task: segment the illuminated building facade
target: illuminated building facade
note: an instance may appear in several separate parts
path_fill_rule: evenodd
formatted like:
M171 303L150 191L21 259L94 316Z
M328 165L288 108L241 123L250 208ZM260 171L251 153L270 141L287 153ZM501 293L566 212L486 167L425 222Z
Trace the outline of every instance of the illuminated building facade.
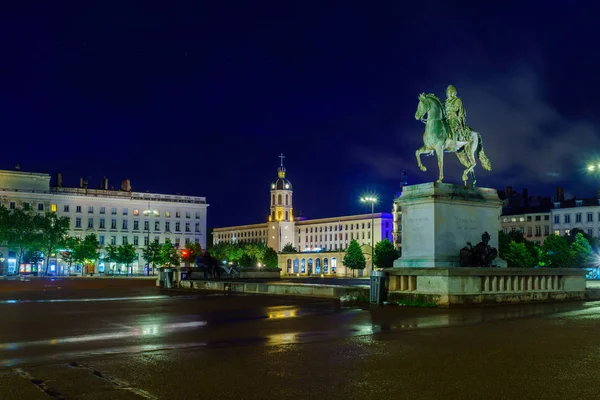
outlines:
M242 243L261 242L281 253L286 244L290 244L297 249L298 253L280 255L280 262L283 274L317 275L346 274L345 268L342 264L343 253L353 238L361 245L367 259L367 265L370 265L370 254L371 234L373 230L374 244L386 238L392 240L393 222L392 213L366 214L308 220L293 217L293 186L286 176L286 170L282 162L278 170L278 178L270 185L270 213L267 223L216 228L213 232L213 243ZM323 253L309 257L302 253ZM338 253L329 256L325 252ZM327 259L327 268L325 268L325 259ZM333 258L334 267L330 266ZM302 260L306 263L302 267Z
M57 174L55 185L50 185L51 175L40 173L29 173L16 170L13 171L0 171L0 203L10 210L19 207L28 207L40 213L51 211L56 213L59 217L68 217L70 225L68 235L82 238L91 233L96 234L101 246L131 243L138 249L138 257L127 272L125 266L113 265L105 265L101 260L97 265L85 267L84 273L126 273L139 274L144 273L145 262L141 255L143 250L149 241L164 243L168 238L174 244L183 247L187 242L198 243L205 249L206 239L207 202L205 197L133 192L129 180L124 180L119 190L108 189L108 181L105 177L97 189L89 188L86 180L80 179L80 188L63 187L61 174ZM81 266L72 267L70 272L59 256L50 261L50 267L58 274L77 273L81 273ZM17 265L9 265L9 270L14 269ZM99 256L104 257L102 248Z

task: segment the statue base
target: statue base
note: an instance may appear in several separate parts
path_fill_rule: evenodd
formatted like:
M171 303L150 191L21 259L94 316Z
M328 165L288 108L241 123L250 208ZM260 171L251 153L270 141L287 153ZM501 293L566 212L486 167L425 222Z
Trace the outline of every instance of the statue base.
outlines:
M498 197L496 189L486 188L467 188L459 185L440 183L426 183L404 187L401 197L396 200L402 211L402 257L394 261L394 267L426 267L438 268L459 267L460 250L470 242L474 246L481 241L482 234L487 231L491 237L489 245L498 249L498 233L501 228L500 220L502 203ZM495 267L506 267L506 262L497 258L492 263Z

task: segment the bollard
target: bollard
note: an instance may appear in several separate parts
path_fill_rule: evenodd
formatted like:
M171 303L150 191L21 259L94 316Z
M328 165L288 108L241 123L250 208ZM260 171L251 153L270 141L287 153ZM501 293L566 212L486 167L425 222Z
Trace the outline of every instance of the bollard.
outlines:
M385 299L385 271L371 271L370 278L370 304L382 304Z

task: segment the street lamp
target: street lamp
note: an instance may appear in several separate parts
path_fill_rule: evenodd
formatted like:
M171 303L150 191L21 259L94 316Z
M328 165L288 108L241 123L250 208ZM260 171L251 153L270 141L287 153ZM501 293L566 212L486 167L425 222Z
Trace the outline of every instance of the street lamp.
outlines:
M150 209L150 204L148 205L148 209L143 211L143 215L147 217L155 216L159 216L161 214L156 210L154 210ZM149 217L148 222L147 242L146 249L147 253L149 254L150 236L150 227L151 229L150 223L150 219ZM149 271L150 263L149 265L148 263L148 273Z
M361 197L360 200L362 203L371 204L371 212L372 216L371 227L371 266L372 272L374 269L374 205L378 202L378 198L375 196L367 196L365 197Z

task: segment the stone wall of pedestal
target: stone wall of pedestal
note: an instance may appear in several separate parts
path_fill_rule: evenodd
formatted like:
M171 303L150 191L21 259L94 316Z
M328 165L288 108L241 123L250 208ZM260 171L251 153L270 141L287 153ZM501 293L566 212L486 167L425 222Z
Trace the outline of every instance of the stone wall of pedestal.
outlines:
M394 267L458 267L460 250L470 241L473 246L481 241L482 234L487 231L491 237L490 246L498 248L498 232L501 228L500 219L502 202L499 200L496 189L482 188L467 188L458 185L439 183L426 183L404 187L398 203L402 211L402 257L394 262ZM499 261L500 266L506 266L503 262Z

